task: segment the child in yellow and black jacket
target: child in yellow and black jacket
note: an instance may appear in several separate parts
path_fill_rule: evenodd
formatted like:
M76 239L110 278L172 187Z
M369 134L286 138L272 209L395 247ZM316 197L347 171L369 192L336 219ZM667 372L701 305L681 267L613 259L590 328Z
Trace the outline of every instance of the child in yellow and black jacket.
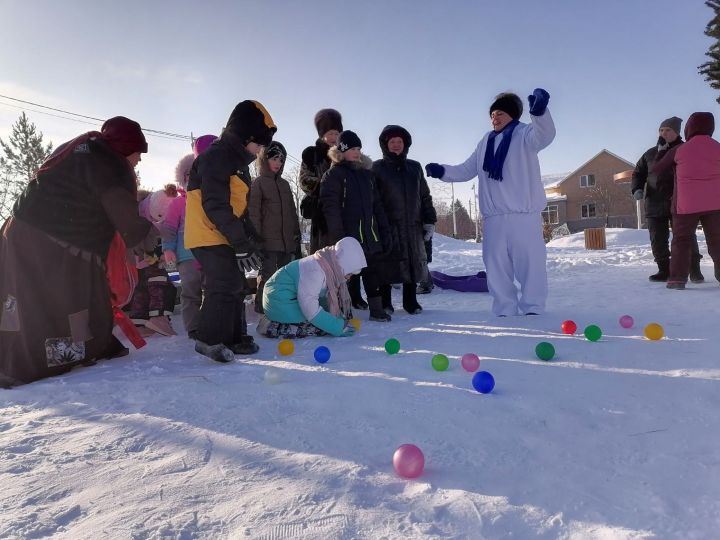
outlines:
M195 350L217 361L228 362L234 360L234 354L251 354L259 350L251 336L247 335L244 299L248 291L243 270L260 267L259 255L262 249L262 239L255 230L248 216L247 201L250 184L249 165L263 146L270 143L277 128L267 110L257 101L246 100L236 105L220 137L207 150L196 159L191 170L187 191L185 237L185 247L190 249L202 267L205 277L205 294L200 312Z

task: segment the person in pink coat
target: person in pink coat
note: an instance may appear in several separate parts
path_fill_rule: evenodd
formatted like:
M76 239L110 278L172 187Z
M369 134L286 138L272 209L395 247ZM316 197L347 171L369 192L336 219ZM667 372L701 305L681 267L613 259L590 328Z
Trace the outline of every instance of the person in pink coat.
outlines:
M694 112L685 125L685 136L686 142L669 150L664 156L660 156L653 169L653 173L659 173L674 166L676 173L676 182L672 207L672 218L673 236L671 250L670 275L667 284L668 289L684 289L688 278L691 255L691 245L698 223L702 224L706 239L709 253L715 264L715 278L720 280L720 143L711 137L714 131L714 116L709 112Z

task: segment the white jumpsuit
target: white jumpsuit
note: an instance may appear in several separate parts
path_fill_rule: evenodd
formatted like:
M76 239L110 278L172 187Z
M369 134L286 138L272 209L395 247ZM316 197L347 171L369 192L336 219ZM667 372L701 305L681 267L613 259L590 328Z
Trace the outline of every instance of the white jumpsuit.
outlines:
M493 300L492 312L499 316L544 312L547 295L546 251L541 214L547 203L540 171L538 152L550 145L555 136L555 127L550 113L547 109L542 116L531 116L531 124L519 123L514 130L503 168L503 181L491 179L482 168L489 132L478 144L472 155L461 165L444 165L445 171L442 180L448 182L465 182L477 176L479 205L483 218L483 257L487 273L488 287ZM498 148L503 136L498 134L494 147ZM519 299L515 279L520 284Z

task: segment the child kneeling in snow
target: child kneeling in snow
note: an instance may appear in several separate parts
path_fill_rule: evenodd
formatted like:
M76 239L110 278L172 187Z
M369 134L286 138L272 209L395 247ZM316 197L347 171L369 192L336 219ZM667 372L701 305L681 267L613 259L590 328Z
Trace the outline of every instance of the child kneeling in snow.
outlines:
M313 255L291 262L277 271L265 284L263 299L264 314L257 326L258 333L267 337L299 338L329 334L335 336L344 337L353 335L354 329L348 322L351 317L351 301L347 286L347 280L360 273L366 265L365 255L359 242L350 236L339 240L336 244L316 251ZM320 303L326 303L326 310Z

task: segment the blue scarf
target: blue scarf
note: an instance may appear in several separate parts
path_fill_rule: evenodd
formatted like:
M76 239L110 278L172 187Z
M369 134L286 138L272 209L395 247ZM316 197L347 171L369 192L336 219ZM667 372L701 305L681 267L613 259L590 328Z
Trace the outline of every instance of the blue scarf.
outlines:
M500 181L503 181L502 172L503 167L509 148L514 128L519 124L519 120L513 120L500 132L493 131L488 137L486 149L483 162L483 171L487 172L490 178ZM496 152L494 151L495 139L500 133L504 134Z

